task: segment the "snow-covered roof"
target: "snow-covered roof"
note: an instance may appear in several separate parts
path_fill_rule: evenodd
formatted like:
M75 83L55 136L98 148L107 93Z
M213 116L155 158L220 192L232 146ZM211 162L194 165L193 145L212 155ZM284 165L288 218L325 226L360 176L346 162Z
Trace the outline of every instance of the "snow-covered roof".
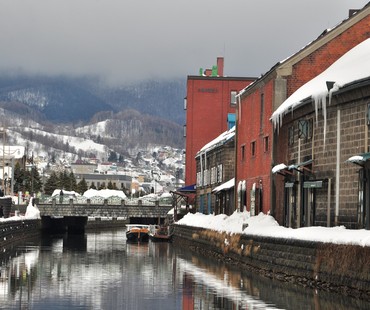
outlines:
M306 99L312 99L315 103L316 113L321 106L324 113L326 106L326 98L329 94L329 100L330 100L332 93L349 84L366 78L370 77L370 39L367 39L350 50L323 72L302 86L280 105L278 109L272 114L271 119L275 127L281 124L283 116L296 107L302 105ZM334 82L333 88L329 91L326 84L327 81Z
M196 156L197 157L201 155L201 154L209 151L219 146L224 144L235 136L235 126L232 127L232 128L227 131L226 131L221 134L216 138L211 141L202 147L198 152Z
M18 159L22 158L25 154L25 147L23 146L14 146L6 145L2 147L0 147L0 157L2 158L4 153L4 157L7 159L11 158Z

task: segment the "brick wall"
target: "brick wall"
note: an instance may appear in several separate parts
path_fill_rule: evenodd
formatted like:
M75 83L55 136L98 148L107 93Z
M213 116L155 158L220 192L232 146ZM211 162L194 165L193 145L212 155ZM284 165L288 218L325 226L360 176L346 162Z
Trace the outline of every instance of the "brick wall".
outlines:
M287 145L287 152L282 146L278 150L277 162L289 164L301 162L307 159L313 159L312 167L313 175L307 175L308 179L331 179L332 185L330 193L331 200L330 205L330 224L334 226L336 202L336 196L339 195L339 205L338 224L344 225L349 228L357 228L357 211L359 198L358 185L358 171L361 167L345 161L350 157L368 151L370 130L367 124L367 106L369 102L366 98L370 95L370 87L364 87L351 90L333 97L332 104L327 106L327 122L325 135L324 117L319 110L317 121L313 105L307 104L284 117L284 125L279 129L278 140L278 145ZM316 189L316 225L326 225L327 219L328 197L328 188L326 183L322 188ZM299 120L312 120L313 126L312 137L306 140L302 139L298 143L298 124ZM338 110L340 110L340 131L339 180L336 179L337 161L337 136ZM294 127L294 143L288 147L288 131L290 127ZM282 215L283 203L283 196L277 196L277 212ZM280 176L276 191L283 191L283 180ZM299 182L299 174L295 172L295 180ZM336 182L339 182L339 192L336 192Z

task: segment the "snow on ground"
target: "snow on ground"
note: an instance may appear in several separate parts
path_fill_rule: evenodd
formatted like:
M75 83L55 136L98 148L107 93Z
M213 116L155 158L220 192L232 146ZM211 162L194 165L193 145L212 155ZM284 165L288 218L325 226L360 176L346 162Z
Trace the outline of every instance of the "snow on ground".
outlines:
M115 196L121 197L122 199L126 199L127 197L124 193L123 191L119 190L101 189L103 190L89 189L82 195L87 198L98 197L107 198Z
M30 199L30 201L26 209L26 212L24 216L22 215L17 215L7 218L0 218L0 223L2 222L17 221L27 219L40 219L40 212L38 208L37 207L32 205L32 199Z
M287 228L279 225L272 216L261 213L257 216L250 216L249 212L241 212L235 211L232 215L228 216L223 214L219 215L206 215L199 213L193 214L189 213L176 223L189 226L201 227L221 232L240 233L269 237L303 240L320 242L338 244L347 244L364 246L370 246L370 230L361 229L357 230L353 230L347 229L343 226L331 227L322 227L318 226L298 228ZM243 230L244 224L248 224L248 227Z

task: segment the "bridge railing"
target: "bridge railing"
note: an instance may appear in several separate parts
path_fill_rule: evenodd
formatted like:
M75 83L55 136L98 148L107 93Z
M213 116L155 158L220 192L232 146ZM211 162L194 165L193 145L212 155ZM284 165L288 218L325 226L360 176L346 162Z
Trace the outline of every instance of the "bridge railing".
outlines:
M163 205L165 206L173 204L171 198L161 198L157 199L144 197L131 199L123 199L117 196L112 196L108 198L100 197L95 197L89 198L82 196L67 195L61 196L58 195L53 197L44 197L38 200L44 204L70 204L71 202L74 204L90 204L103 205L106 200L108 205L120 205L135 206L139 205L146 206L156 206Z

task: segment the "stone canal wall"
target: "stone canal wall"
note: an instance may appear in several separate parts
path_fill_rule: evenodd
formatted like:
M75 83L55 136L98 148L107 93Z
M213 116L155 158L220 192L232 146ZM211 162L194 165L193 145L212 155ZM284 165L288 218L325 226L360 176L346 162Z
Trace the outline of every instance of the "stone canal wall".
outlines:
M370 300L370 247L328 244L324 243L276 238L269 238L249 235L221 233L201 228L179 225L174 225L174 233L173 242L179 246L185 246L198 253L240 266L240 268L257 272L271 278L298 283L304 286L323 289Z
M41 221L36 219L27 219L29 220L10 221L0 222L0 247L2 248L8 246L8 245L17 243L28 238L34 237L40 234L41 226Z

